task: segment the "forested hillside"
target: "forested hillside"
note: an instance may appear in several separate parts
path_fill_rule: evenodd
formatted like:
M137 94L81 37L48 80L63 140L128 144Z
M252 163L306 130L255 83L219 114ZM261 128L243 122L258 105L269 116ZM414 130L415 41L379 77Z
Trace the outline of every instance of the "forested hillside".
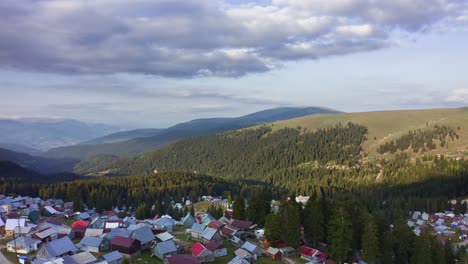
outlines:
M110 164L109 173L128 175L140 173L149 173L156 169L161 170L196 171L213 175L247 178L252 179L262 179L271 174L292 169L316 162L322 165L328 163L349 166L354 166L361 158L362 150L361 145L366 139L367 128L350 123L349 124L320 129L312 133L301 133L301 129L284 129L273 132L270 127L262 127L257 129L228 132L209 136L192 138L180 141L160 150L135 157L117 161ZM78 165L83 169L85 164L82 163ZM94 170L91 165L88 170Z
M212 134L230 130L235 130L265 123L316 114L334 114L340 112L335 110L317 107L305 107L303 108L287 107L270 109L235 118L216 118L198 119L187 122L181 123L161 131L156 131L148 134L143 137L135 137L128 140L111 143L95 144L79 144L79 145L55 148L48 151L44 155L48 157L60 158L69 157L81 159L87 157L99 154L115 155L120 156L130 156L157 149L179 140L191 137ZM134 132L129 134L136 135Z

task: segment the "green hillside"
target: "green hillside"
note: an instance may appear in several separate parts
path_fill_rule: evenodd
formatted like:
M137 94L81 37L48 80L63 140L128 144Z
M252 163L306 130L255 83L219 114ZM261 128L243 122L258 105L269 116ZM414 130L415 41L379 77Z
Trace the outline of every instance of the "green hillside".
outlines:
M310 116L275 122L268 125L275 131L285 127L292 128L302 127L303 130L310 131L335 125L339 123L345 124L350 122L368 127L368 139L363 145L364 150L371 156L380 156L377 152L378 146L386 142L396 139L409 131L432 128L435 125L445 125L454 129L460 137L456 142L448 144L448 148L438 148L430 152L436 154L442 153L451 154L461 154L468 153L468 108L455 108L453 109L404 110L337 114L333 115L320 115Z

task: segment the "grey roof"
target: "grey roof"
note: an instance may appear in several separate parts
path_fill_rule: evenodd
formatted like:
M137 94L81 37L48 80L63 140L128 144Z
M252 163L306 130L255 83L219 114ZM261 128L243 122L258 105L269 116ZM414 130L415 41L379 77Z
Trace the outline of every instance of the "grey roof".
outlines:
M31 237L20 237L18 238L7 243L7 244L19 246L24 246L26 247L34 244L38 244L42 242L41 241L36 239L32 239Z
M163 242L157 243L156 247L158 247L160 252L163 254L174 252L178 251L177 250L177 248L173 240L168 240Z
M103 229L99 229L87 228L86 233L85 231L85 236L100 236L102 235L104 231Z
M188 212L186 216L182 218L181 222L183 222L183 223L187 221L193 221L191 220L195 221L195 218L189 213Z
M59 256L68 252L77 252L78 250L71 240L70 240L68 236L66 236L59 239L57 239L43 245L46 250L49 254L49 255L54 257Z
M174 238L169 232L164 232L159 234L158 235L157 233L156 238L162 241L165 241L170 240Z
M204 229L205 231L206 226L198 223L194 223L191 228L191 230L192 232L203 233Z
M159 219L154 222L155 225L162 226L173 226L175 224L175 220L171 218L167 217L163 217Z
M84 212L80 214L79 217L81 219L86 219L91 218L90 214L88 212Z
M91 253L85 251L68 257L77 263L84 264L93 263L98 260L97 259L97 258L92 255ZM67 263L69 262L64 262Z
M217 232L217 229L212 228L208 227L203 231L202 236L202 237L206 239L211 240Z
M101 244L103 240L102 238L94 237L84 236L78 245L77 243L77 246L80 247L84 245L87 246L99 247Z
M230 264L249 264L251 263L247 260L243 258L237 256L235 257L229 262L227 263Z
M256 251L257 247L257 246L248 241L246 241L242 246L243 249L245 249L251 253L254 253Z
M121 259L123 258L121 254L117 251L112 251L114 252L111 252L107 254L103 255L104 260L107 260L105 261L110 262Z
M155 239L155 237L153 233L152 232L151 228L150 228L147 226L143 226L133 231L132 238L133 238L141 242L142 244L147 243Z

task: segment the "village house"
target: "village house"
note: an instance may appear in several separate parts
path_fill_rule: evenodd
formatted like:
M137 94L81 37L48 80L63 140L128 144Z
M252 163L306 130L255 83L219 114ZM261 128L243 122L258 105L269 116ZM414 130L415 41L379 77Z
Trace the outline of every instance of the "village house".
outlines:
M231 223L231 226L235 226L234 227L239 229L243 231L250 231L254 229L257 225L250 221L237 220L233 220Z
M111 244L111 250L116 250L123 254L125 254L131 256L135 256L140 255L141 249L141 245L139 241L132 238L119 236L116 236L112 239Z
M194 223L191 228L189 232L190 237L193 239L197 240L201 240L202 238L202 234L206 227L207 226L198 223Z
M28 254L37 250L38 250L39 246L41 243L41 241L30 237L20 237L7 243L7 251L12 252L24 254Z
M214 261L214 253L209 250L202 244L200 242L196 242L191 248L191 250L192 256L193 256L201 263L207 262Z
M252 254L247 251L247 250L240 248L236 250L235 249L234 253L238 258L246 260L247 260L249 264L252 259L253 261L253 257Z
M46 227L42 229L39 229L35 232L32 234L32 238L34 238L40 240L45 243L52 241L58 238L58 232L54 229L51 227Z
M212 221L216 219L208 213L204 215L201 221L201 225L202 224L206 226Z
M227 263L230 264L250 264L250 261L247 259L237 256L235 256L232 260Z
M169 232L173 232L173 229L176 221L169 216L166 215L162 217L153 222L153 226L156 228L160 229L164 229Z
M267 255L272 259L275 260L280 260L282 259L282 255L281 251L278 248L270 247L266 250Z
M319 251L319 250L308 247L304 247L301 252L301 258L311 261L313 263L321 263L327 260L327 254L324 253Z
M182 217L181 222L185 229L190 229L195 222L195 218L189 213L187 213L187 214L183 219Z
M8 237L13 237L15 228L18 227L26 227L26 220L24 219L8 219L6 220L5 229L5 236Z
M83 251L87 251L91 252L98 253L106 251L110 249L110 245L108 240L102 238L96 237L89 237L85 236L76 246L81 250Z
M42 246L38 251L36 255L38 259L49 259L59 257L66 255L76 254L74 253L78 252L78 250L71 240L67 237L63 237L44 244Z
M151 247L152 245L152 243L155 239L155 237L150 227L148 226L143 226L133 231L131 237L139 241L141 246L142 251L143 250Z
M227 251L226 247L221 243L223 242L219 243L214 241L211 241L204 246L213 253L215 257L220 257L227 256Z
M241 248L247 250L254 258L255 259L262 256L262 252L261 248L254 244L248 241L246 241L242 246Z
M233 246L237 248L241 248L244 243L245 242L238 237L236 236L234 236L230 238L230 241Z
M222 238L217 229L216 229L208 227L204 229L204 230L202 233L202 241L203 243L207 243L211 241L220 242L222 242Z
M223 235L229 238L236 235L239 230L240 232L240 229L230 225L225 225L221 230L222 235Z
M177 254L177 247L173 240L168 240L166 241L160 242L155 245L152 251L152 256L155 256L161 259L163 259L167 257L172 255Z

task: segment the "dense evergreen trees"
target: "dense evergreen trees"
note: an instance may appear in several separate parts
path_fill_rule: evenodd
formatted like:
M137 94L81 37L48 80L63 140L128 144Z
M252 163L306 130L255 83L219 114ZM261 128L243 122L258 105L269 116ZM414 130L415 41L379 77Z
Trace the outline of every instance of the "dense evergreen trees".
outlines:
M404 151L410 148L415 152L420 152L418 151L427 152L425 151L436 149L437 146L434 140L436 140L440 143L440 147L446 147L449 140L454 141L459 139L459 135L452 128L445 126L440 126L436 125L434 128L430 129L410 131L394 140L385 143L381 145L377 148L378 153L383 154L389 152L393 154L397 151Z
M245 201L241 196L237 196L234 201L233 204L233 213L232 217L235 219L241 220L245 220L246 216L245 207Z

